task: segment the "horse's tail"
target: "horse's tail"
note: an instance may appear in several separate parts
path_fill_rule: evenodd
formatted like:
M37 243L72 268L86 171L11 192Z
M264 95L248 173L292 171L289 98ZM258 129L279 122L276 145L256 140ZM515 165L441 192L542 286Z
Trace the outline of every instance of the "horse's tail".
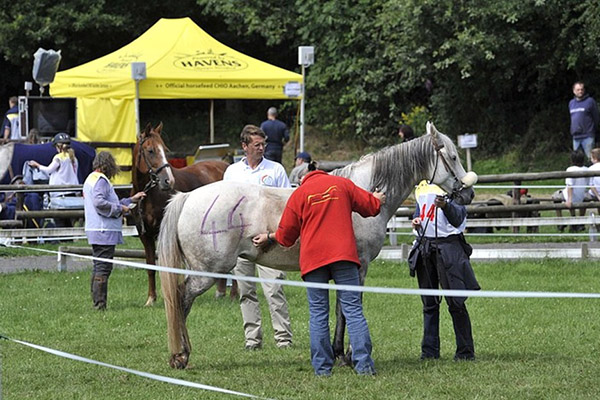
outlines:
M185 325L185 318L182 299L182 288L180 284L184 275L160 271L162 293L164 298L167 323L168 345L172 355L170 363L172 367L185 368L190 350L190 344L187 329ZM174 268L181 268L184 260L177 233L177 226L181 212L189 193L178 193L172 197L165 209L158 240L158 257L159 265Z

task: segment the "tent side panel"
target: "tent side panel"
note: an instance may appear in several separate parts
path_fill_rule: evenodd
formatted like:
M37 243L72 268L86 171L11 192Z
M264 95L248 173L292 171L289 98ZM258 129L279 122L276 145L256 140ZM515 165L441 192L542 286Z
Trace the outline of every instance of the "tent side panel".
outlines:
M77 137L79 141L122 143L136 143L135 113L134 100L127 99L83 98L79 97L77 101ZM110 148L105 150L110 151L115 157L117 164L123 166L132 166L131 149ZM131 172L122 172L113 181L118 184L131 182Z

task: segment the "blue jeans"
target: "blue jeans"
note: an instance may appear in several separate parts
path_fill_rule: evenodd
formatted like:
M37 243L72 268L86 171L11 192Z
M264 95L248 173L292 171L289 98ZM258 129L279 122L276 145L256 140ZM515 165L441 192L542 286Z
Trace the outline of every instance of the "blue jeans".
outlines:
M591 157L591 151L594 145L595 139L594 137L585 137L587 138L577 139L573 139L573 150L576 151L581 147L584 152L588 158L589 160Z
M309 325L310 333L311 361L316 375L330 375L334 362L334 355L330 337L329 318L329 291L325 289L307 288L310 317ZM372 345L369 330L364 316L360 292L350 291L339 291L338 296L341 303L342 310L347 322L348 333L353 352L352 358L355 371L360 374L371 374L375 372L374 363L371 357ZM356 264L346 261L340 261L319 268L306 274L303 278L306 282L321 283L328 283L332 278L336 284L359 286L358 268Z

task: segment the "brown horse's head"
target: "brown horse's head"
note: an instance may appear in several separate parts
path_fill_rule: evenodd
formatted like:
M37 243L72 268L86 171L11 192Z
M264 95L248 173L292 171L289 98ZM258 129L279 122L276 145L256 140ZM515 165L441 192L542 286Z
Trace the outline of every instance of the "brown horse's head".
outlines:
M134 149L134 156L136 160L136 168L139 173L149 175L152 186L158 185L161 190L173 190L175 180L166 157L166 151L168 151L162 139L161 134L163 125L162 121L155 129L149 124L142 130L138 136L136 145Z

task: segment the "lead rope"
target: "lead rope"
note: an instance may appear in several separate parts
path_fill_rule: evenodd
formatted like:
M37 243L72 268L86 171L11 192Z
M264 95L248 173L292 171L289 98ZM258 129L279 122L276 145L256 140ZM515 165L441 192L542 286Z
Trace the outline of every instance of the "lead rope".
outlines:
M436 272L438 275L438 284L442 285L441 284L440 273L439 271L440 265L439 249L438 244L438 208L436 205L435 210L435 223L434 221L435 227L435 236L434 238L435 242L435 246L436 268ZM439 305L441 302L441 296L437 296L437 301ZM430 286L432 286L431 283L430 281ZM438 289L437 287L434 289Z

